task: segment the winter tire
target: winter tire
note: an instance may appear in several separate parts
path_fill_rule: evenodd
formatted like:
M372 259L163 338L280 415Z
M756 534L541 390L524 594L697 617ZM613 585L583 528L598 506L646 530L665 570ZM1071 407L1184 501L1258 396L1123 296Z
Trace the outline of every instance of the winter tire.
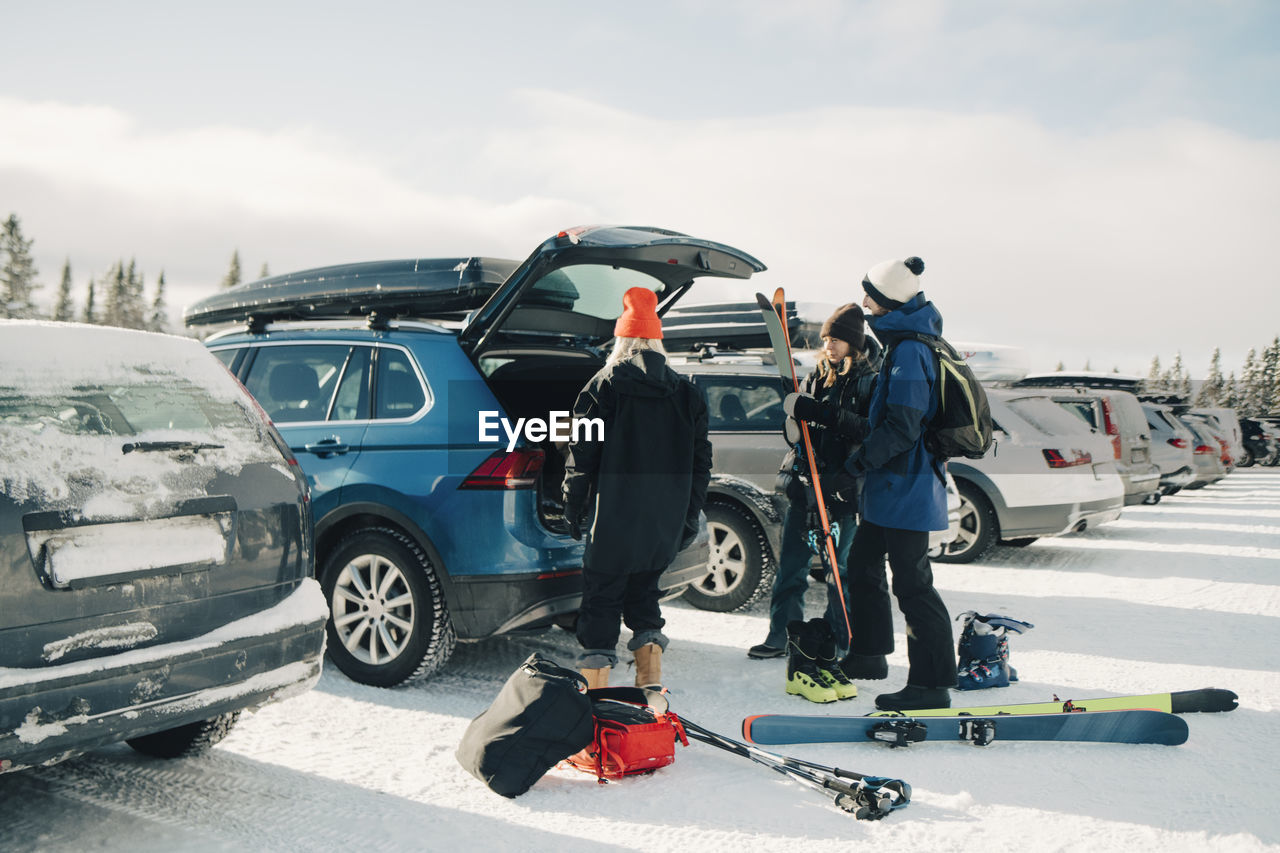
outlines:
M437 573L423 549L400 531L389 528L370 528L343 539L325 561L320 581L331 612L327 625L327 653L334 664L353 681L373 686L390 687L434 674L447 662L457 641Z
M685 599L700 609L719 612L728 612L745 608L770 591L774 570L772 554L765 534L745 510L731 504L717 503L707 505L705 510L710 541L708 571L702 578L689 586L683 594Z
M1247 448L1244 448L1241 456L1236 462L1237 467L1245 468L1250 467L1256 462L1255 458L1251 451Z
M936 558L939 563L967 563L975 561L988 552L998 538L998 525L991 503L978 487L964 481L957 480L957 489L961 498L959 534L956 539L944 546L942 554Z
M236 711L198 722L126 740L130 747L141 753L155 757L169 759L197 755L206 751L224 738L238 719L240 712Z

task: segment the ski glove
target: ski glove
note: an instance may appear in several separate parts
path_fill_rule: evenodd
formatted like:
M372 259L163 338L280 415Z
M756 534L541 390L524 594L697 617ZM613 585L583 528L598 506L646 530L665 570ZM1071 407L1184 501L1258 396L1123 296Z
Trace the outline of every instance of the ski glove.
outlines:
M584 506L580 504L576 504L566 503L564 509L564 516L569 529L569 534L575 540L581 540L583 536L582 526L584 521Z
M835 405L817 400L810 395L799 392L794 392L787 395L783 404L785 412L799 420L827 427L833 426L836 421L838 411Z

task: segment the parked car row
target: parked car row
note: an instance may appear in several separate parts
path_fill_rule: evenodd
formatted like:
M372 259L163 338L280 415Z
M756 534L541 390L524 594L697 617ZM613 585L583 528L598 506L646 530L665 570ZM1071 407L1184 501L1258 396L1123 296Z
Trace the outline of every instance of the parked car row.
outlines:
M1237 461L1238 467L1249 467L1255 464L1274 466L1280 464L1280 417L1240 418L1242 435L1243 452Z

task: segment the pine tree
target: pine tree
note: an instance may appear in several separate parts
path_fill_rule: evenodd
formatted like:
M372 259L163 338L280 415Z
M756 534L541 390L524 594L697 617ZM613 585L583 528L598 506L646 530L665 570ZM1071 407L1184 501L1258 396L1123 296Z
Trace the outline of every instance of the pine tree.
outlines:
M12 214L0 226L0 317L23 318L35 318L39 313L33 300L34 291L40 287L36 280L37 272L30 250L33 241L23 237L20 222L16 214Z
M237 286L242 282L241 265L238 253L238 248L233 253L228 272L220 284L223 289L229 289Z
M91 277L88 284L87 296L84 311L82 317L82 321L87 324L99 324L99 318L96 313L95 294L95 283Z
M147 325L148 330L156 332L168 332L168 323L167 308L165 300L165 277L163 269L158 277L155 295L151 305L151 310Z
M143 294L143 275L138 271L135 257L131 259L124 277L123 296L121 307L120 325L126 328L135 329L145 329L147 320L145 302Z
M1253 417L1264 413L1262 406L1261 380L1262 366L1255 348L1249 348L1243 368L1238 393L1237 406L1239 414L1248 417Z
M1223 396L1220 402L1220 406L1236 409L1239 415L1240 395L1240 386L1236 378L1234 371L1231 371L1225 381Z
M1215 348L1207 377L1202 384L1195 399L1195 405L1200 406L1215 407L1223 405L1222 401L1225 394L1225 381L1221 372L1221 361L1220 348Z
M126 283L122 259L114 263L108 271L102 282L105 292L104 307L100 323L109 326L121 326L125 304L127 300Z
M260 279L264 279L270 277L270 273L268 265L265 261L261 267L258 277Z
M1280 336L1276 336L1271 345L1264 350L1260 394L1261 414L1270 414L1280 409Z
M1065 372L1065 367L1064 362L1060 360L1057 364L1056 369L1055 367L1055 372Z
M1091 361L1087 358L1082 370L1087 372L1092 370L1091 365Z
M1182 363L1181 353L1177 352L1173 363L1163 376L1163 383L1168 393L1187 398L1190 394L1190 378Z
M71 293L72 277L69 258L65 260L52 319L56 321L68 322L74 320L74 306Z
M1164 379L1161 369L1159 356L1153 357L1149 372L1143 384L1143 391L1150 394L1157 394L1165 392Z

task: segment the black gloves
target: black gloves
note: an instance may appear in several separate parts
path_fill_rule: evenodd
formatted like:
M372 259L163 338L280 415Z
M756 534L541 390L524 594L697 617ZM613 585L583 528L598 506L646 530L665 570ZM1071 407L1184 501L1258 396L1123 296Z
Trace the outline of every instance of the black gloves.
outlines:
M581 540L583 536L582 526L584 521L585 509L583 505L566 502L564 508L564 516L569 529L569 533L572 538L576 540Z
M817 400L810 395L798 392L793 392L784 399L784 411L799 420L827 427L833 426L836 422L838 410L834 405Z

